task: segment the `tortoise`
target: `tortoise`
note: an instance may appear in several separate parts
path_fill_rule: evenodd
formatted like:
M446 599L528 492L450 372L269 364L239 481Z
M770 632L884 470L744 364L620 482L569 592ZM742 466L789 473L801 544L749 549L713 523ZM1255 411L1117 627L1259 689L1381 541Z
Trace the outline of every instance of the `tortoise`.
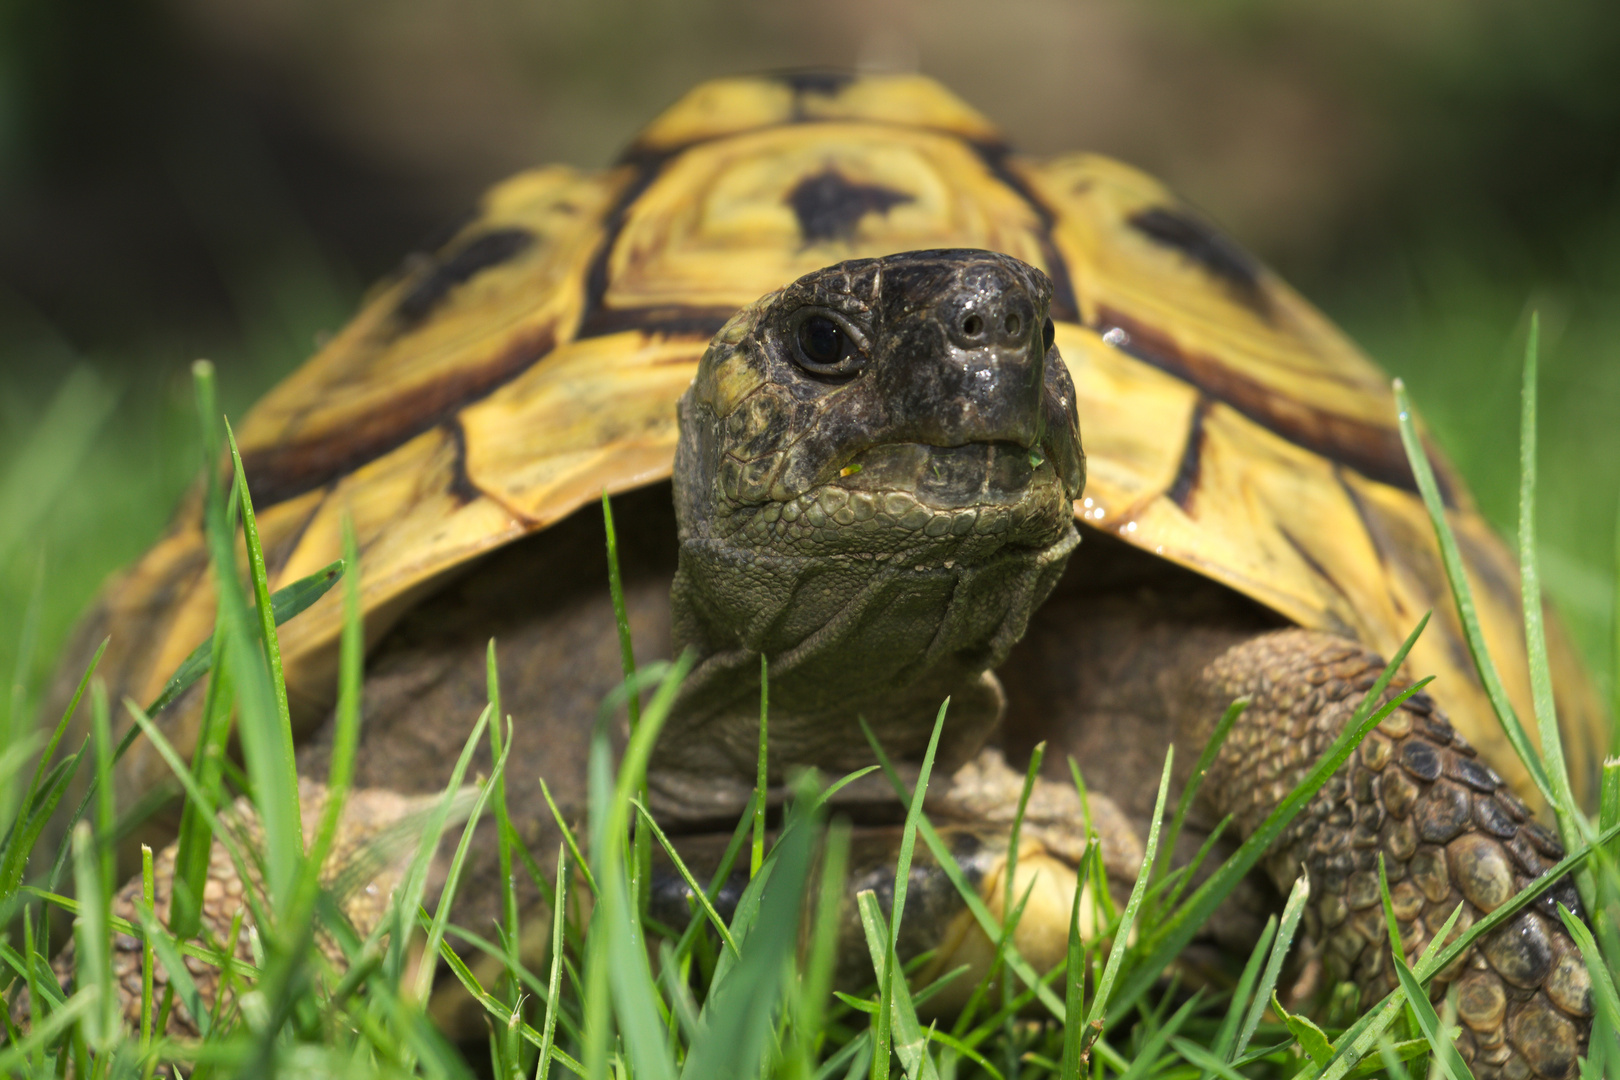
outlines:
M1327 978L1378 993L1395 983L1383 952L1375 859L1386 859L1404 944L1417 951L1460 900L1469 921L1550 865L1562 849L1518 796L1531 791L1476 678L1380 371L1308 303L1161 185L1123 164L1085 153L1040 160L1011 151L987 119L923 76L795 73L704 82L652 122L608 170L540 167L492 188L470 220L373 289L358 315L250 412L238 436L274 588L336 558L345 514L358 533L369 657L357 784L383 799L438 791L484 700L484 643L497 639L503 706L516 720L509 774L514 821L537 853L556 849L557 831L532 779L543 774L565 810L583 806L585 748L598 703L622 678L595 499L613 493L630 621L641 660L698 653L648 778L655 812L694 854L730 828L752 785L761 655L769 663L771 779L800 764L843 771L872 760L855 718L864 716L897 759L916 767L941 698L952 698L930 812L958 834L992 905L1023 763L1038 740L1053 747L1032 800L1021 873L1046 876L1016 941L1033 962L1059 960L1088 810L1116 878L1134 876L1166 745L1179 745L1177 788L1229 701L1251 698L1202 785L1195 825L1206 830L1227 813L1246 836L1326 747L1421 614L1435 612L1399 677L1439 676L1382 723L1207 930L1218 946L1252 941L1260 912L1304 869L1313 888L1305 925ZM1436 980L1459 991L1460 1047L1479 1076L1573 1076L1592 1015L1584 968L1555 915L1531 908ZM106 590L81 640L112 639L100 669L115 691L145 701L212 626L214 603L196 495L150 552ZM1430 446L1488 641L1519 710L1529 703L1515 567L1454 472ZM280 630L304 777L324 775L341 611L332 595ZM1554 620L1552 660L1577 786L1590 783L1601 710ZM880 871L897 821L893 796L856 784L844 804ZM977 946L944 889L916 921L917 946L967 957ZM116 774L122 804L164 783L163 762L137 743ZM182 751L194 741L200 702L193 692L162 718ZM461 921L486 917L496 889L470 888ZM1084 809L1062 763L1072 754L1090 782ZM496 873L487 851L472 875Z

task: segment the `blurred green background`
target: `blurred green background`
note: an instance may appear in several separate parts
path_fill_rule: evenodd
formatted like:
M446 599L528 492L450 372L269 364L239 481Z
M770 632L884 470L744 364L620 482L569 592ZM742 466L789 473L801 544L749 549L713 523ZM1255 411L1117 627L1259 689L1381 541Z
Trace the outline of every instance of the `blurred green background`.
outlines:
M1544 330L1542 550L1546 582L1603 683L1608 681L1620 445L1620 6L1605 0L1537 4L1499 0L998 0L836 0L791 4L713 0L8 0L0 8L0 672L14 687L0 711L25 710L74 618L109 573L133 559L160 531L196 464L187 363L199 355L216 360L226 407L236 416L353 310L364 287L506 173L547 159L601 165L650 117L700 78L771 67L822 64L923 70L944 80L1033 153L1085 148L1113 154L1160 175L1273 264L1412 387L1421 408L1493 519L1511 534L1516 502L1517 376L1529 310L1539 309Z

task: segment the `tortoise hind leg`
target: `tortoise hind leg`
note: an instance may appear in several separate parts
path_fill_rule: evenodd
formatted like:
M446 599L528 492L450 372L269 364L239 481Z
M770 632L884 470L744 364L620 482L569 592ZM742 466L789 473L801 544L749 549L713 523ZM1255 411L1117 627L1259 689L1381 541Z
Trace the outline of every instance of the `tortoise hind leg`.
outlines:
M1460 902L1463 907L1454 935L1502 904L1564 853L1560 845L1453 729L1428 696L1419 692L1382 722L1290 827L1270 854L1268 870L1286 889L1302 868L1310 875L1314 900L1307 914L1306 931L1321 942L1330 979L1357 983L1367 1003L1395 987L1378 881L1378 857L1382 853L1406 958L1413 962ZM1229 735L1200 792L1217 815L1230 813L1245 836L1252 832L1330 745L1385 665L1381 659L1346 639L1313 631L1289 630L1258 636L1231 648L1203 670L1192 706L1177 727L1196 746L1206 740L1226 703L1245 695L1252 701ZM1436 995L1455 985L1463 1032L1457 1044L1479 1077L1573 1077L1590 1034L1590 983L1580 956L1551 907L1555 899L1580 910L1567 878L1439 974L1433 985Z

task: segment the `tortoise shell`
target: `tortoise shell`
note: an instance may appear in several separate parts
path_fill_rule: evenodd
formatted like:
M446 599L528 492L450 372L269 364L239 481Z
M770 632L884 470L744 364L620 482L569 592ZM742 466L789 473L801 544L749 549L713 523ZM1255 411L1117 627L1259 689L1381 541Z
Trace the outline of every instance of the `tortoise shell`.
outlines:
M1057 341L1077 388L1090 483L1074 510L1082 522L1225 584L1302 626L1347 635L1388 656L1427 609L1436 615L1408 659L1409 675L1437 674L1432 690L1464 735L1523 792L1531 790L1479 686L1398 432L1388 379L1319 312L1148 176L1090 153L1038 159L1012 152L986 119L926 77L789 76L723 79L698 86L645 129L613 168L591 173L557 165L523 173L493 188L454 237L375 288L356 318L253 409L237 432L275 589L338 557L342 516L355 520L371 641L444 576L488 551L553 524L595 498L668 478L676 440L676 404L711 336L737 308L813 269L846 259L935 246L992 248L1042 268L1053 281ZM145 701L210 629L215 609L195 496L163 539L105 594L89 632L113 638L101 669L115 688ZM1517 709L1531 712L1514 563L1449 468L1431 448L1477 597L1486 637ZM280 629L289 692L301 725L318 723L333 698L341 608L335 592ZM1583 783L1593 769L1600 710L1566 640L1553 625L1552 653L1573 770ZM123 779L138 789L161 778L162 762L137 746ZM182 702L164 721L182 748L193 739L197 704Z

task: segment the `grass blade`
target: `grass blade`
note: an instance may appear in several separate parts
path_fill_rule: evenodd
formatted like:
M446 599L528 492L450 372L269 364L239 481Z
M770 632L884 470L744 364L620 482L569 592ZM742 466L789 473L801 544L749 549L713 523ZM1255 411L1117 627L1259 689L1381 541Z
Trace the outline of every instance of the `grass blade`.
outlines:
M633 800L632 804L640 816L641 824L649 830L652 836L661 846L692 894L700 909L734 955L740 955L737 944L725 922L713 905L712 901L686 865L675 846L669 839L646 808L639 802Z
M149 939L142 942L142 992L140 1022L140 1044L143 1051L150 1047L153 1036L153 1014L156 956L153 942ZM152 850L149 845L141 844L142 871L141 875L142 887L138 912L150 915L154 912L155 900L155 883Z
M48 766L67 729L108 645L108 640L104 639L89 663L62 715L40 754L35 770L6 835L0 860L0 903L5 903L14 895L20 883L34 844L55 806L55 800L50 798L50 791L63 787L59 781L47 781ZM42 789L46 800L41 800Z
M1402 987L1406 993L1406 1000L1430 1046L1435 1061L1450 1080L1473 1080L1473 1075L1452 1040L1442 1028L1441 1022L1425 992L1404 960L1397 951L1393 958L1395 971Z
M816 1043L822 1034L826 1005L830 995L837 958L842 905L848 872L851 832L847 822L835 822L826 836L817 902L804 975L801 980L794 1020L795 1065L799 1079L807 1080L814 1071L813 1058Z
M164 928L150 908L137 908L145 943L151 946L157 960L165 970L170 988L196 1024L200 1033L207 1038L212 1029L211 1012L205 1008L201 995L173 935ZM160 1032L164 1029L164 1018L161 1014L155 1028Z
M563 959L567 876L567 852L559 843L556 881L554 895L550 972L548 982L546 1005L536 1070L536 1080L548 1080L555 1038L561 987L560 980Z
M1226 1013L1210 1048L1219 1057L1230 1062L1239 1056L1233 1052L1245 1012L1245 1007L1250 1003L1261 974L1261 968L1274 941L1278 926L1277 917L1270 915L1233 991Z
M768 800L768 662L762 652L760 659L760 707L757 749L756 785L752 831L752 841L750 857L750 878L758 874L763 861L766 813Z
M494 790L493 781L487 781L482 784L463 828L463 832L452 858L427 935L422 962L417 969L416 998L420 1001L426 1001L431 991L435 965L464 864L483 810ZM491 777L502 775L508 758L504 754L493 764ZM489 715L487 706L483 715Z
M227 525L225 499L220 489L218 468L220 448L212 364L201 360L192 365L203 435L206 485L204 515L214 582L220 599L221 627L227 630L226 639L238 712L237 732L264 835L264 863L272 910L286 910L304 852L294 749L290 726L282 721L270 683L271 679L237 576L232 529ZM271 927L260 924L260 933L270 933Z
M271 685L281 723L291 731L291 719L272 601L269 590L267 569L241 457L230 425L227 419L224 426L233 466L240 519L243 527L251 581L254 611L258 617L260 638L263 644L271 678Z
M1572 851L1590 837L1590 829L1574 797L1568 777L1551 680L1543 616L1535 526L1535 496L1537 485L1537 407L1539 314L1532 312L1525 354L1521 408L1519 557L1526 648L1533 704L1545 770L1556 797L1552 804L1565 846ZM1590 875L1577 875L1583 899L1589 908L1595 902Z
M1175 852L1186 817L1209 770L1235 723L1249 705L1249 699L1245 697L1234 700L1224 712L1211 736L1201 751L1179 799L1165 843L1166 852ZM1167 858L1162 865L1167 869L1171 860Z
M415 924L415 914L421 906L433 857L456 806L472 756L482 740L489 713L487 706L481 713L465 743L441 797L431 812L418 843L417 849L396 895L395 912L396 928L390 940L390 977L399 978L402 972L411 929ZM435 958L424 954L423 966L432 966ZM417 1001L424 1001L426 997L419 995Z
M1273 993L1310 895L1309 877L1303 873L1296 881L1286 902L1278 933L1273 943L1267 965L1258 984L1237 1040L1226 1060L1235 1061L1242 1058L1262 1018Z
M521 939L521 923L513 866L514 849L523 846L512 825L507 801L506 776L503 770L493 776L494 790L494 811L497 834L497 854L501 885L502 929L510 950L516 950ZM501 701L495 639L491 637L486 645L486 690L490 711L495 720L489 728L492 759L504 758L506 752L503 746ZM519 980L516 970L517 958L514 952L508 965L505 989L509 1003L516 1005L519 993ZM515 1056L517 1049L516 1043L508 1042L507 1053Z
M1393 383L1400 434L1421 494L1435 530L1442 561L1476 670L1507 736L1548 805L1556 807L1559 803L1539 756L1531 743L1507 695L1493 660L1486 649L1472 592L1432 469L1413 422L1411 405L1403 382L1397 378Z
M1096 850L1095 841L1090 841L1080 863L1082 878L1077 882L1072 905L1065 968L1065 1015L1080 1016L1083 1005L1085 974L1085 948L1080 936L1080 905L1085 892L1083 872L1086 864ZM1081 1046L1082 1030L1078 1025L1065 1024L1062 1053L1059 1072L1060 1080L1079 1080L1083 1060Z
M919 774L916 790L910 795L896 868L887 949L879 971L879 1010L874 1037L873 1077L878 1080L888 1075L888 1041L896 962L895 951L903 915L916 836L929 778L949 705L948 697L940 707ZM869 742L876 744L876 738L862 716L860 722ZM915 1067L908 1067L908 1074L916 1080Z
M1104 1029L1109 1002L1138 912L1157 857L1161 826L1169 788L1175 748L1171 745L1166 752L1160 783L1145 849L1144 860L1115 933L1109 956L1087 1015L1081 1052L1083 1056Z
M190 770L196 785L208 795L208 804L217 807L227 800L222 788L222 769L229 741L234 693L226 647L229 631L219 628L211 637L210 678ZM202 888L206 878L213 833L204 816L203 804L188 799L182 808L171 899L170 926L183 941L195 937L200 926Z
M1007 852L1007 860L1004 872L1003 921L1002 939L1009 938L1016 923L1013 917L1015 882L1022 826L1034 785L1039 773L1046 747L1045 741L1040 741L1032 749L1010 829ZM1011 993L1010 984L1003 982L1004 998Z
M108 925L108 899L103 886L94 836L88 824L81 822L73 829L72 840L76 891L81 900L74 930L76 949L76 979L80 985L93 990L96 1004L85 1016L83 1026L90 1047L99 1053L109 1051L120 1033L117 996L114 988L110 964L110 933Z
M707 1080L711 1077L748 1077L760 1075L767 1037L775 1024L776 1005L783 979L798 946L801 909L818 838L806 814L814 814L814 780L807 778L796 787L793 809L797 827L783 829L783 837L773 849L769 873L753 880L763 883L757 917L742 941L742 956L723 979L717 978L701 1016L702 1033L694 1042L681 1073L682 1080Z
M631 886L627 879L625 853L633 796L642 790L653 746L674 702L675 694L694 660L689 650L670 669L631 735L615 782L612 778L606 724L598 722L590 751L591 848L599 890L599 905L592 918L592 932L598 937L587 945L587 1066L594 1077L606 1071L607 1029L603 995L609 988L625 1046L636 1074L649 1080L673 1080L675 1068L662 1042L663 1026Z
M356 573L347 575L343 595L343 622L340 636L338 694L333 720L333 731L326 783L326 801L300 877L294 909L301 934L303 920L312 914L321 876L333 847L352 783L360 733L364 653L365 645L357 543L351 519L345 517L342 523L342 541L345 558L335 565L355 567Z
M857 897L858 908L873 966L881 979L889 978L888 993L881 995L875 1021L873 1075L887 1075L887 1067L881 1067L878 1059L888 1051L883 1024L886 1014L895 1033L893 1050L910 1080L937 1080L937 1069L926 1051L926 1037L916 1016L914 1005L903 979L894 981L894 928L885 921L875 894L870 890L862 890Z
M269 597L274 625L279 626L300 613L326 594L344 574L345 560L339 559L309 575L278 590ZM210 670L212 663L213 634L192 651L165 683L161 692L146 708L147 715L154 715L171 704L187 689Z
M637 669L621 575L616 531L609 494L603 489L602 502L610 592L619 644L629 726L632 733L640 726L641 710L636 677ZM644 917L650 892L651 852L651 838L638 831L632 839L630 881L635 910ZM648 801L645 779L635 793L636 798L644 804Z

